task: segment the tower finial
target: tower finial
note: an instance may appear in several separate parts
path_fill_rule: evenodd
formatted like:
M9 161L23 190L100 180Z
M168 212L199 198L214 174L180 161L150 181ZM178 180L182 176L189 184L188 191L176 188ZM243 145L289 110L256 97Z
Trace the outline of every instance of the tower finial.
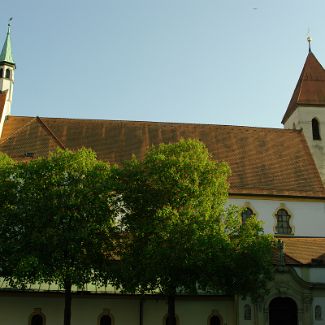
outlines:
M12 23L13 17L10 17L8 21L8 33L10 33L11 21Z
M310 34L310 30L308 28L307 39L308 42L309 46L308 44L309 50L309 54L311 51L311 45L312 39Z
M0 63L5 62L11 65L15 68L15 65L12 54L11 39L11 34L10 36L11 29L10 31L11 23L11 22L13 18L11 17L8 21L8 29L6 38L0 54Z

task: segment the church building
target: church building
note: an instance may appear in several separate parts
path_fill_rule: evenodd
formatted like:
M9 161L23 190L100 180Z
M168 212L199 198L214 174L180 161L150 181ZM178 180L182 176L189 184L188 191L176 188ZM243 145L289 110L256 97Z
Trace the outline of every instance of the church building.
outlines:
M151 145L176 142L182 138L195 138L202 141L216 160L227 162L231 168L229 199L231 203L246 208L242 214L243 222L253 214L263 221L265 232L273 234L282 242L280 251L274 258L276 272L274 281L269 284L270 291L263 301L254 304L249 298L202 294L194 296L182 295L176 297L177 325L325 325L325 96L325 71L310 48L300 76L282 120L284 128L272 128L201 124L173 123L57 118L12 115L11 109L16 65L12 54L10 25L0 56L0 151L19 161L27 161L43 156L58 148L76 150L83 147L92 148L101 160L117 163L130 158L133 154L140 160ZM152 295L142 298L136 295L122 294L112 287L100 288L90 285L84 288L74 288L72 307L72 325L166 325L167 305L163 297ZM21 325L57 325L63 323L64 296L62 291L54 285L31 286L24 291L11 288L6 282L0 282L0 324Z

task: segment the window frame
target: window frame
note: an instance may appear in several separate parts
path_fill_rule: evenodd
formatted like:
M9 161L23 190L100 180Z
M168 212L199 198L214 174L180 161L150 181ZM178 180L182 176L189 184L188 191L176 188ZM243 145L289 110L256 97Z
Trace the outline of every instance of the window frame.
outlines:
M11 69L7 68L5 71L5 78L7 79L11 79L12 73Z
M111 309L105 308L104 308L102 312L98 315L97 320L97 325L100 325L101 319L104 316L109 316L111 320L111 325L114 325L115 323L115 319L113 315L110 310Z
M279 208L276 209L273 215L273 216L275 220L274 229L274 234L278 236L293 236L295 232L295 228L293 225L293 215L287 207L283 204L281 204ZM283 220L281 220L282 224L283 222L287 222L287 228L291 230L291 232L280 232L278 231L279 227L279 222L278 217L279 217L278 213L282 210L284 210L285 211L287 216L288 216L288 220L287 221ZM282 226L282 228L286 228L284 227Z
M323 317L322 316L322 309L321 305L317 304L316 306L315 304L314 311L314 320L317 321L322 321ZM316 312L318 309L320 313L319 316L319 318Z
M246 206L242 209L241 214L241 220L243 225L247 220L248 219L253 216L255 215L254 211L250 206ZM245 215L244 217L245 212L248 212L246 211L251 211L251 214Z
M250 304L246 304L243 306L244 312L244 320L252 320L252 308Z
M311 121L312 127L312 134L313 140L321 140L320 123L318 119L319 118L314 117Z
M34 316L41 316L42 318L42 322L43 324L41 325L46 325L46 317L44 313L42 312L41 308L34 308L32 313L30 314L28 322L29 325L32 325L32 320Z
M251 214L248 218L251 216L254 215L252 216L256 216L257 218L257 213L255 209L250 202L245 202L243 206L242 205L242 210L240 216L241 214L241 219L242 223L244 223L243 221L243 217L242 215L244 210L247 209L251 210L252 211L252 215ZM246 217L245 222L247 219Z
M222 316L218 310L213 310L209 316L207 321L207 325L211 325L210 322L211 322L211 318L215 316L219 318L220 322L220 325L223 325L224 323L223 317Z

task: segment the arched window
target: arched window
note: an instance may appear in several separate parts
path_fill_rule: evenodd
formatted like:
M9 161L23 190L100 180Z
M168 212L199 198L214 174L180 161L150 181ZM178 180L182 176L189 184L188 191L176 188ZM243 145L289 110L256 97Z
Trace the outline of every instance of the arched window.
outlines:
M177 325L178 323L177 324L177 319L175 316L172 322L172 325ZM168 323L169 317L167 316L165 321L165 325L170 325Z
M45 325L44 319L43 315L39 314L34 314L36 315L33 315L30 321L30 325Z
M244 224L248 218L252 216L254 214L253 210L247 207L242 211L241 215L242 219L242 223Z
M252 316L251 315L251 306L249 304L245 304L244 307L244 320L251 320Z
M285 209L282 208L278 210L275 215L277 224L276 225L275 229L277 234L292 234L292 229L290 225L290 219L291 217Z
M100 321L100 325L112 325L112 321L110 316L108 315L103 315L102 317L101 315Z
M1 68L0 71L0 78L3 78L3 68Z
M209 325L221 325L221 323L220 318L216 315L212 315L214 316L210 317Z
M321 140L320 133L319 123L317 119L315 118L313 118L312 121L312 128L313 140Z
M4 76L8 79L10 79L11 75L11 73L10 69L6 69L6 76Z
M322 310L320 305L316 305L315 308L315 320L322 320Z

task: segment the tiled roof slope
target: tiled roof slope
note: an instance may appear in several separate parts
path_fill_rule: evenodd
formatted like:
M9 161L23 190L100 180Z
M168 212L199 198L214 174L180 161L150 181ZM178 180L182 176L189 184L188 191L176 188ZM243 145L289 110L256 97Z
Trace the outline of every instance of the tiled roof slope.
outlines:
M281 261L281 257L282 253L279 248L275 248L274 250L273 248L273 254L272 259L273 265L280 266L283 262ZM295 266L304 264L300 262L289 256L288 254L284 253L284 260L286 265L290 265Z
M10 137L6 137L7 125L8 125L7 120L4 128L2 137L0 140L0 151L5 152L13 158L17 160L26 160L29 153L33 153L36 156L46 156L49 152L54 150L58 147L62 147L58 141L54 138L52 136L40 121L38 118L32 118L22 127L13 130ZM10 115L7 119L13 120Z
M293 94L288 106L287 110L283 118L282 123L284 124L298 106L324 106L325 110L325 70L312 52L309 52L300 76Z
M284 242L284 251L286 255L286 260L287 264L317 264L315 265L325 264L325 237L319 237L315 238L311 237L283 237L279 239ZM296 263L293 261L297 261Z
M273 195L303 197L325 198L325 191L304 137L300 131L279 129L214 125L120 121L47 118L18 117L9 116L4 126L3 136L0 142L0 150L19 160L26 160L25 153L30 152L34 153L35 157L46 155L56 147L63 147L71 149L77 149L83 147L91 148L96 151L99 159L116 163L131 158L132 154L141 159L148 148L152 145L175 142L182 138L194 138L199 139L205 143L216 161L225 161L229 163L232 171L230 179L230 194Z

